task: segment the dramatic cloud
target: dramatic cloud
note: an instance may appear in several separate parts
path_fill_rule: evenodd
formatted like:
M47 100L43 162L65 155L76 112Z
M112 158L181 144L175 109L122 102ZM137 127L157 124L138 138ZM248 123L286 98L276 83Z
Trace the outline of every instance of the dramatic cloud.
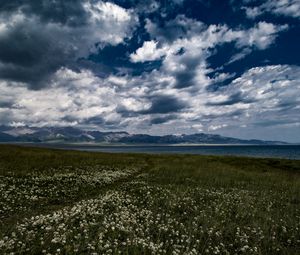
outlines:
M165 96L158 95L154 97L152 103L151 101L151 106L149 109L142 111L143 114L147 114L164 113L171 113L179 111L186 106L184 105L186 104L182 103L179 99L175 98L177 97Z
M152 41L147 41L134 53L130 55L131 61L136 62L142 62L151 61L163 58L163 65L162 69L167 75L174 77L174 87L179 88L185 88L193 86L205 86L212 82L207 75L211 71L208 66L206 59L213 54L212 49L218 45L226 43L234 42L238 49L242 49L242 53L248 53L256 49L261 50L265 49L273 43L278 33L288 27L285 25L276 26L272 24L264 22L260 22L252 28L245 30L233 30L224 25L215 25L205 26L203 23L180 16L168 22L165 28L157 28L154 23L147 22L147 28L153 39ZM162 32L163 29L166 31L165 36ZM239 59L247 54L238 56ZM238 58L235 56L235 60Z
M156 129L153 125L163 125L167 130L171 130L176 122L177 129L183 131L187 125L194 126L193 131L200 126L202 130L212 131L221 128L239 126L260 126L273 125L276 119L276 125L299 124L300 86L299 80L300 68L291 66L277 66L258 67L251 69L224 88L215 93L200 90L195 93L188 93L183 91L175 93L173 89L164 89L164 95L158 91L151 96L146 89L136 86L141 80L151 86L150 76L140 80L127 80L125 85L119 82L118 78L103 79L95 76L89 71L82 71L77 73L68 69L61 69L56 72L54 81L49 87L43 90L35 91L29 89L20 83L14 85L14 91L11 90L11 85L2 83L0 87L0 101L3 102L0 108L1 124L16 123L25 123L33 126L52 125L58 126L73 125L89 125L94 127L100 124L102 128L110 129L113 127L118 129L127 128L134 130L148 123L148 130Z
M0 5L0 125L57 126L76 126L89 129L112 130L123 130L136 133L164 134L206 132L249 138L265 138L277 140L299 140L300 73L297 35L298 1L266 1L258 3L251 1L230 1L229 8L223 10L233 12L223 17L218 16L224 6L216 6L212 1L209 5L204 1L117 1L87 0L47 1L3 0ZM245 10L253 19L245 17Z
M132 29L136 23L136 18L130 10L126 10L112 3L98 2L92 4L90 1L74 2L74 5L68 1L61 6L59 1L48 3L48 1L40 1L40 4L28 6L27 2L16 7L14 12L0 12L0 78L27 83L29 87L36 89L47 86L49 79L53 73L63 66L74 66L76 60L82 57L87 57L90 53L107 44L114 45L120 43L127 37L131 36ZM41 13L36 9L42 4ZM53 9L54 13L49 12Z
M236 79L228 86L218 92L215 96L219 94L220 98L217 100L215 99L207 104L209 105L231 107L238 109L240 105L244 111L244 124L256 125L265 122L271 122L275 119L282 124L293 122L295 123L299 122L299 118L298 114L300 102L298 95L300 94L300 85L299 81L300 69L299 67L277 65L277 66L256 67L249 70L240 77ZM289 113L288 117L286 114L287 110Z

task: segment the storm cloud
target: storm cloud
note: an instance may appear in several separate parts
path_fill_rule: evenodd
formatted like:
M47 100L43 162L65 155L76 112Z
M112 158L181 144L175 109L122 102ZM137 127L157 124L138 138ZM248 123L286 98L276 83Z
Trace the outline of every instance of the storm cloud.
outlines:
M0 78L25 83L32 89L39 89L47 86L52 75L61 67L71 67L76 68L76 61L80 58L88 57L91 52L96 51L98 47L102 47L108 44L113 45L119 44L127 37L131 37L131 31L136 23L136 18L131 10L126 10L112 3L107 2L77 1L8 1L2 3L0 14Z

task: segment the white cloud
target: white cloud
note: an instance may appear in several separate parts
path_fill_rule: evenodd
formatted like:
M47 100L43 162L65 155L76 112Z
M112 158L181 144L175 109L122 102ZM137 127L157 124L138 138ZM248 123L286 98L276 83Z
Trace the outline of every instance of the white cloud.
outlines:
M191 29L187 29L186 36L181 36L180 31L176 37L170 40L164 36L154 23L147 23L147 29L154 41L147 42L130 56L133 62L141 62L154 60L163 57L162 65L160 69L145 76L139 82L149 89L146 93L161 93L173 95L187 102L189 106L176 115L176 119L171 120L166 123L154 125L149 130L155 132L162 126L165 133L170 132L177 133L196 130L197 125L201 125L201 130L212 131L221 131L234 126L247 125L255 125L256 119L265 118L269 113L267 109L274 109L273 119L282 109L279 102L283 102L287 92L292 90L292 85L286 87L280 96L280 100L276 99L275 94L270 94L265 98L267 92L263 92L259 86L266 86L272 82L271 77L284 77L298 69L294 67L282 66L263 67L259 73L257 69L252 69L223 89L211 93L207 89L211 84L232 78L233 74L219 73L210 79L207 74L212 71L208 66L207 59L212 53L211 49L220 44L234 42L237 48L241 50L240 55L236 54L230 61L235 61L242 58L256 48L260 50L266 49L273 43L279 32L287 28L287 26L280 26L264 22L260 22L250 29L242 30L233 30L224 25L210 25L205 28L202 23L194 20L182 19L181 24L190 24L186 27L197 27L196 32L192 33ZM256 83L248 90L247 83ZM275 87L275 91L280 92L279 87ZM266 108L266 116L261 112ZM173 31L175 25L171 25ZM179 24L178 20L174 23ZM173 129L176 124L176 130Z
M246 15L247 17L251 19L253 19L262 14L261 10L257 7L252 7L254 8L248 7L243 7L244 11L245 9Z
M127 10L115 4L108 2L104 2L100 1L95 3L89 1L83 4L89 18L89 24L84 28L88 31L88 35L92 38L94 42L98 42L109 43L114 45L122 42L124 38L129 37L132 31L132 29L137 22L138 21L132 10Z
M253 19L263 14L264 13L271 13L277 15L281 15L289 17L300 18L300 1L298 0L275 0L277 1L271 0L266 1L266 2L259 6L253 7L243 7L245 8L247 17Z
M279 32L288 28L288 26L287 25L277 26L271 23L263 22L259 22L255 27L241 34L241 37L237 37L237 45L242 47L245 46L255 46L259 49L262 50L267 48L270 44L274 42L274 40L277 36L278 32Z
M246 56L252 52L251 49L247 48L244 48L242 51L237 53L232 56L226 65L230 64L234 62L244 58Z
M275 119L280 124L284 124L292 122L297 122L299 118L298 114L300 102L300 85L299 81L300 73L300 68L295 66L277 65L275 66L268 66L252 68L245 73L240 77L236 79L229 85L222 90L219 91L219 97L225 97L220 100L211 99L218 106L222 106L232 110L243 110L241 115L239 117L239 122L245 125L249 124L256 125L261 125L264 123L274 123Z
M265 129L267 126L279 128L289 123L289 125L299 123L300 97L300 84L299 80L300 74L300 68L295 66L279 65L253 68L247 71L240 77L236 79L230 84L215 92L210 92L204 89L199 89L190 94L186 91L174 91L177 95L177 97L183 99L190 104L191 107L187 108L176 117L176 129L184 132L184 127L191 132L194 125L200 124L203 131L217 131L222 133L223 130L235 130L236 133L230 133L234 136L239 135L240 126L249 127L255 127L258 129ZM165 130L173 130L174 121L161 125ZM190 128L185 127L189 124Z
M149 102L142 98L144 94L143 89L127 87L128 82L125 77L119 78L112 76L108 79L103 79L96 76L91 72L87 70L83 70L76 72L66 68L58 70L52 80L51 84L42 90L30 90L22 83L18 83L10 84L4 81L0 82L0 102L7 102L7 106L0 106L0 116L1 124L6 125L10 123L25 123L32 126L41 126L46 125L50 126L83 125L91 118L99 118L103 119L103 126L105 127L105 122L111 122L115 121L117 126L126 121L117 111L118 107L123 107L127 111L140 111L149 106Z
M145 41L142 47L139 48L135 53L130 55L130 58L132 62L140 62L151 61L156 60L160 58L165 54L164 49L157 49L157 42L153 41Z
M231 42L235 43L237 48L241 50L240 55L235 55L230 61L232 62L242 58L254 49L263 50L270 46L276 38L279 32L287 28L285 25L275 25L270 23L262 22L257 23L254 27L244 30L241 29L237 30L230 29L227 25L212 25L206 26L201 22L187 18L182 15L178 15L174 20L169 21L164 28L158 28L154 23L147 21L146 27L153 40L144 42L144 44L129 56L132 62L142 62L162 59L162 65L159 71L166 77L168 77L168 82L164 83L164 87L171 87L194 90L205 89L205 87L214 82L218 82L223 73L214 78L209 78L208 73L212 71L208 66L207 60L213 53L212 49L219 45Z
M210 92L204 87L199 86L193 91L176 89L169 85L163 86L162 84L171 78L157 71L136 78L122 77L120 86L115 84L120 81L113 76L109 79L104 79L94 76L90 71L84 70L77 72L64 68L55 73L55 77L49 87L39 91L30 90L21 83L7 84L7 82L0 82L0 102L6 102L7 106L0 106L0 124L16 123L37 126L49 125L60 126L77 125L85 127L109 130L113 127L131 132L141 132L158 133L179 133L207 131L220 133L230 130L236 130L235 136L239 134L240 127L244 126L245 131L252 127L259 129L268 125L280 127L284 125L297 125L299 121L300 99L300 68L295 66L277 65L252 68L227 86L214 92ZM168 114L140 114L151 107L153 98L159 98L163 95L176 98L188 104L176 113L169 112L173 115L170 119ZM163 118L165 115L168 121L151 125L151 120L156 117ZM90 119L100 119L102 124L89 122ZM14 85L14 91L10 88Z
M222 44L228 42L236 42L238 47L249 47L254 46L260 49L265 49L273 42L280 31L287 29L287 25L275 25L271 23L263 22L257 23L254 27L247 30L232 30L226 25L210 25L206 27L202 22L186 18L182 15L178 15L174 20L169 21L164 28L158 28L157 25L148 20L146 23L146 28L150 35L158 41L148 41L134 53L131 56L132 61L139 62L150 61L159 58L164 55L173 55L183 48L187 52L194 53L199 55L199 51L207 50L212 48L218 44ZM168 41L168 37L172 37L172 41Z
M107 81L113 84L120 86L125 86L127 84L127 80L126 77L120 77L112 75L110 75L107 79Z
M212 125L208 127L208 131L214 131L219 129L224 128L228 126L227 124L222 124L220 125Z
M274 66L268 66L252 68L239 78L235 79L228 88L227 91L231 91L231 95L237 92L240 92L242 98L252 100L255 102L257 100L262 101L258 104L255 103L260 110L260 112L270 109L275 110L283 105L289 104L291 106L296 107L300 101L299 97L295 95L300 94L300 85L299 81L300 73L300 67L283 65L276 65Z

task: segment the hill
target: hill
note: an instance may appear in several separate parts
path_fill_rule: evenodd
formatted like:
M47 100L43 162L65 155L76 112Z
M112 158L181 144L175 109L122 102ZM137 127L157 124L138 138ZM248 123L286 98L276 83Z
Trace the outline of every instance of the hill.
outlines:
M240 139L213 134L198 133L194 134L168 135L160 136L156 136L145 134L130 134L126 132L112 132L90 131L72 127L14 127L0 126L0 142L41 142L45 143L49 142L66 143L110 143L133 144L256 144L260 145L285 144L287 143L276 141L267 141L251 139L247 140Z

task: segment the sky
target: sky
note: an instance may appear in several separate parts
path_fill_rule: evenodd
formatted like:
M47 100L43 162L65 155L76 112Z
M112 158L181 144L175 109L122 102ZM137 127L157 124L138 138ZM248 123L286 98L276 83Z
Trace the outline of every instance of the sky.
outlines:
M93 0L0 0L0 125L21 126L72 126L90 130L113 131L122 131L160 135L173 134L209 133L248 139L252 138L293 142L300 142L300 0L142 0L117 0L113 1Z

